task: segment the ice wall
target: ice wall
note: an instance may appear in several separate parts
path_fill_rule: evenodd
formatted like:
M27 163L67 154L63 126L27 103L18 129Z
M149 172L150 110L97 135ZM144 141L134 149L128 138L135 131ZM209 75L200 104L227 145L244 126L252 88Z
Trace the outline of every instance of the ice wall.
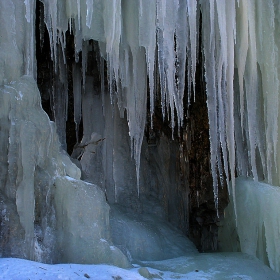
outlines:
M101 163L106 175L103 179L115 187L112 197L122 190L125 176L124 160L111 148L116 136L112 131L123 125L121 132L127 129L123 123L110 119L107 112L127 118L128 134L130 138L131 154L135 161L135 173L131 175L132 181L136 178L139 195L140 191L140 160L148 104L151 117L155 106L155 100L159 100L163 118L169 120L171 128L183 126L186 115L183 98L186 93L190 102L195 95L195 83L198 43L198 30L201 30L201 42L204 62L211 146L211 164L216 205L218 205L218 186L225 179L228 185L232 181L232 200L235 200L235 174L252 177L256 180L263 179L268 183L279 185L279 175L280 155L278 141L279 73L279 0L210 1L176 0L171 1L91 0L86 1L76 0L63 1L51 0L41 0L44 4L44 18L49 35L57 85L53 89L54 113L61 143L65 148L65 123L67 119L68 93L68 81L65 50L66 42L66 32L69 28L74 37L75 59L73 70L75 121L78 127L82 115L89 120L93 109L81 97L82 92L86 97L87 79L88 54L92 49L91 39L98 43L102 109L101 113L105 115L107 134L111 138L103 152L108 160ZM57 171L78 178L79 170L69 162L66 156L59 152L57 144L48 149L42 148L56 141L56 136L49 122L41 123L47 116L37 117L39 98L31 93L38 92L30 75L35 77L34 30L35 1L6 0L0 3L1 28L0 33L0 73L1 95L3 107L1 129L2 164L3 168L2 186L5 205L10 203L9 199L14 200L16 206L10 208L21 225L20 233L27 244L37 246L31 236L36 229L32 221L36 212L36 195L34 182L41 184L41 175L47 183ZM82 162L85 170L93 165L86 162L86 156L97 150L88 150L101 141L103 137L91 139L92 134L90 123L84 126L84 143L88 147ZM55 156L64 158L54 163L51 155L45 153L50 150L57 152ZM22 109L33 103L37 111ZM111 100L104 98L107 84ZM45 165L51 168L50 174L44 172ZM26 256L33 258L31 249ZM8 218L3 211L3 219ZM30 209L24 209L28 203ZM108 109L109 102L113 107Z
M0 85L17 79L23 74L33 75L35 67L35 55L34 51L35 45L34 28L35 2L32 0L21 1L9 0L0 3L0 11L1 25L2 27L0 33Z
M280 263L279 236L280 226L279 215L279 207L280 191L279 187L275 187L264 183L256 182L251 179L241 177L236 180L236 197L237 227L234 211L234 207L233 202L229 204L225 211L225 219L220 228L219 239L219 247L224 251L240 251L257 257L273 269L278 272L280 271Z
M0 82L0 145L1 149L0 166L1 171L0 178L0 256L17 257L44 262L108 263L126 267L130 265L127 259L118 248L114 247L110 236L109 219L109 208L104 194L99 187L80 180L81 172L61 147L56 130L55 124L51 122L42 108L40 94L35 80L34 53L34 32L35 28L34 13L34 1L14 1L1 1L0 18L1 23L0 50L1 77ZM83 203L73 203L78 197Z
M73 164L67 154L61 149L55 127L41 107L40 93L33 78L29 76L23 76L17 80L0 87L1 109L0 121L1 125L1 147L2 151L1 164L1 187L0 192L1 200L0 204L1 210L1 256L11 256L46 262L106 263L110 263L123 267L128 267L129 263L119 249L113 246L111 239L109 223L109 208L104 194L99 187L79 180L81 176L81 170Z

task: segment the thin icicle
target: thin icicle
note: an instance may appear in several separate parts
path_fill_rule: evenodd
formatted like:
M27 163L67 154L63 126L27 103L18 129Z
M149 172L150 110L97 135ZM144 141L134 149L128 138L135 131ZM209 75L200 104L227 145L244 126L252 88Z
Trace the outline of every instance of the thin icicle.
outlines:
M237 26L238 30L237 31L239 35L237 39L237 46L239 50L239 51L236 52L236 61L238 72L239 87L240 95L240 104L241 126L243 131L244 117L244 84L243 82L246 63L247 55L249 46L249 42L248 15L248 1L241 1L240 6L237 10L238 11L237 16Z
M211 29L215 26L213 22L214 18L211 13L207 18L207 13L204 14L205 10L211 10L212 1L209 1L210 8L206 1L201 8L204 15L203 20L204 31L203 34L204 51L205 61L205 75L207 95L207 99L208 113L209 123L211 128L209 132L210 140L210 144L211 156L210 160L211 168L213 179L213 188L215 204L218 210L218 188L217 167L219 152L218 138L217 111L216 85L215 66L215 56L214 58L215 49L214 30Z
M82 95L81 86L82 88L81 83L82 78L81 75L81 70L79 66L75 63L72 67L73 88L74 102L74 118L76 133L76 140L78 144L79 137L78 136L79 132L79 128L81 119L81 113L82 115L81 109Z
M86 79L87 65L88 53L90 50L90 46L88 41L83 41L82 52L82 74L83 88L85 91Z
M256 95L258 89L257 82L257 65L256 40L256 36L255 29L256 31L255 20L255 6L253 1L249 1L248 15L249 39L249 46L247 71L245 71L244 77L246 85L246 97L248 116L249 143L250 147L250 159L251 163L252 173L254 180L258 180L257 168L256 163L256 153L255 155L256 147L256 126L257 128L256 119Z
M54 62L55 66L55 72L57 68L57 66L56 68L57 62L57 56L56 58L57 50L57 14L58 10L57 5L57 0L44 0L45 9L45 13L44 18L45 16L45 22L49 35L50 44L51 50L51 58Z
M90 29L91 25L93 12L93 0L87 0L86 3L87 7L86 22L87 27L89 27Z
M197 55L197 1L195 0L188 0L187 3L188 17L190 37L191 55L191 73L194 95L195 97L195 75L196 71ZM190 83L189 86L190 88Z
M139 5L139 45L145 47L146 51L146 57L147 71L149 79L150 101L150 109L151 127L153 127L154 100L154 80L155 62L156 40L156 1L144 0L140 0Z
M227 143L229 158L229 165L231 182L234 207L236 219L237 220L236 200L235 191L235 167L236 163L235 156L235 134L234 111L234 89L233 85L234 77L234 46L236 38L236 26L235 5L235 1L229 1L226 5L227 31L227 62L228 60L226 78L227 83L226 87L227 93L227 110L226 123ZM227 186L229 190L229 182Z
M77 1L77 5L78 17L78 27L80 31L81 29L81 7L80 0L75 0Z
M176 72L177 78L176 83L178 98L178 102L183 105L183 100L185 88L186 63L187 57L187 52L188 45L190 41L186 27L187 25L189 28L189 24L187 22L187 3L184 1L179 1L179 5L178 14L176 25ZM182 109L176 113L181 114L178 118L179 120L183 120L184 116L184 108L182 105ZM190 85L189 83L189 88L191 88Z

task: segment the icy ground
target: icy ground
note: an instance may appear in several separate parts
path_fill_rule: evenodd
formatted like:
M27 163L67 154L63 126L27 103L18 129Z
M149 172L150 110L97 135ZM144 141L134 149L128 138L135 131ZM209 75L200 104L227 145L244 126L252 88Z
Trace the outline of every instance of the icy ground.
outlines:
M241 253L213 253L211 254L199 254L162 261L144 262L138 264L134 264L132 269L123 269L108 265L93 265L63 264L49 265L20 259L6 258L0 258L0 279L11 280L25 280L72 279L119 280L162 279L187 279L198 280L206 279L257 280L273 280L280 279L280 275L261 263L260 261Z

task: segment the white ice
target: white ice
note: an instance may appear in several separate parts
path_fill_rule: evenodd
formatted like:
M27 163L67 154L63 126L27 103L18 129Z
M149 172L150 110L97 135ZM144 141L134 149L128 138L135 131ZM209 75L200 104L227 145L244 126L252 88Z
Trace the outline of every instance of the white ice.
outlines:
M240 177L236 179L236 207L237 221L233 209L233 203L231 202L225 210L225 220L221 225L219 235L220 247L225 251L236 251L240 250L243 252L251 255L257 257L276 271L280 272L280 250L279 246L280 238L280 221L279 216L280 206L279 202L280 198L280 188L263 183L257 182L246 178Z
M200 254L154 262L144 262L137 264L133 264L132 268L124 269L107 265L91 265L63 264L49 265L20 259L4 258L0 259L0 279L18 280L27 279L37 280L42 279L46 280L67 279L71 280L88 279L109 280L107 279L130 280L159 279L170 280L174 279L195 280L241 280L279 280L279 275L264 265L259 261L245 254L237 253L218 253L214 254Z

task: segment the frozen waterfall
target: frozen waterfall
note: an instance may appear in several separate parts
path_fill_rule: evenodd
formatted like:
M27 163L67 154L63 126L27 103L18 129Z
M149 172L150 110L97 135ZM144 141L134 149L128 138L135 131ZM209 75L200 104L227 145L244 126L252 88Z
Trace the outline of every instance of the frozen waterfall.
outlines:
M278 0L53 0L6 0L0 2L0 139L1 155L0 159L1 235L6 236L6 229L11 232L10 237L1 241L2 250L12 255L49 262L105 262L125 267L130 265L129 261L141 257L143 261L150 253L139 233L150 236L150 223L164 229L154 235L157 242L154 260L162 254L161 246L173 246L171 257L195 250L185 239L184 248L174 244L182 239L175 230L170 233L163 221L165 217L185 230L189 221L188 202L189 189L182 183L190 174L181 174L189 167L182 152L186 145L175 144L161 133L159 144L153 134L154 116L159 108L163 123L169 127L172 138L181 137L186 143L190 137L186 133L189 108L200 94L197 83L200 67L205 81L209 124L210 158L215 206L219 209L219 191L221 186L227 185L231 201L232 226L237 226L239 237L246 235L241 212L246 205L242 203L242 180L235 177L250 177L256 182L261 181L280 187L280 157L278 125L279 92L280 4ZM274 240L279 240L279 223L266 213L256 227L260 230L269 223L274 230L262 235L260 252L251 251L242 243L241 249L266 261L277 272L280 268L280 252L271 249ZM47 90L54 123L50 121L42 109L37 84L36 39L41 47L49 40L51 61L45 69L51 83ZM71 158L66 154L66 133L70 102L73 109L76 142ZM149 217L148 222L113 205L110 219L108 203L117 203ZM131 231L131 244L121 238L123 229L118 226L120 222L127 225L136 224ZM83 202L81 206L73 202L77 196ZM70 36L71 40L73 54L69 54ZM73 97L69 97L69 87L72 87ZM54 253L56 245L60 250L59 254ZM243 180L246 186L255 184ZM266 199L270 201L274 197L268 194ZM137 232L138 224L145 225ZM170 242L166 235L175 237ZM37 11L40 4L42 16ZM80 133L81 124L83 128L81 140ZM255 211L264 212L261 207ZM276 205L270 212L276 211Z
M278 184L279 178L277 171L279 163L277 122L278 118L279 65L278 50L279 42L277 35L279 28L279 1L218 1L185 1L181 0L167 1L96 1L52 1L44 0L45 10L45 22L49 32L52 54L58 72L63 74L65 65L62 58L65 50L65 33L70 29L75 38L76 59L79 60L79 54L82 50L81 74L83 87L87 83L87 55L91 47L87 41L91 39L97 41L101 57L106 60L108 82L111 95L111 103L116 102L121 114L126 110L131 142L131 152L136 162L137 179L139 176L141 147L146 120L146 106L148 96L151 118L154 111L155 94L160 93L162 116L170 121L172 128L184 126L185 115L183 101L184 94L189 94L188 101L194 95L199 27L201 21L202 42L210 128L211 154L211 163L214 191L217 199L219 182L225 174L227 184L238 175L251 176L256 180L265 180L271 184ZM75 88L76 123L80 119L81 97L81 89ZM60 76L61 82L66 83L65 77ZM58 115L55 117L64 119L67 117ZM75 72L74 80L78 77L79 73Z

